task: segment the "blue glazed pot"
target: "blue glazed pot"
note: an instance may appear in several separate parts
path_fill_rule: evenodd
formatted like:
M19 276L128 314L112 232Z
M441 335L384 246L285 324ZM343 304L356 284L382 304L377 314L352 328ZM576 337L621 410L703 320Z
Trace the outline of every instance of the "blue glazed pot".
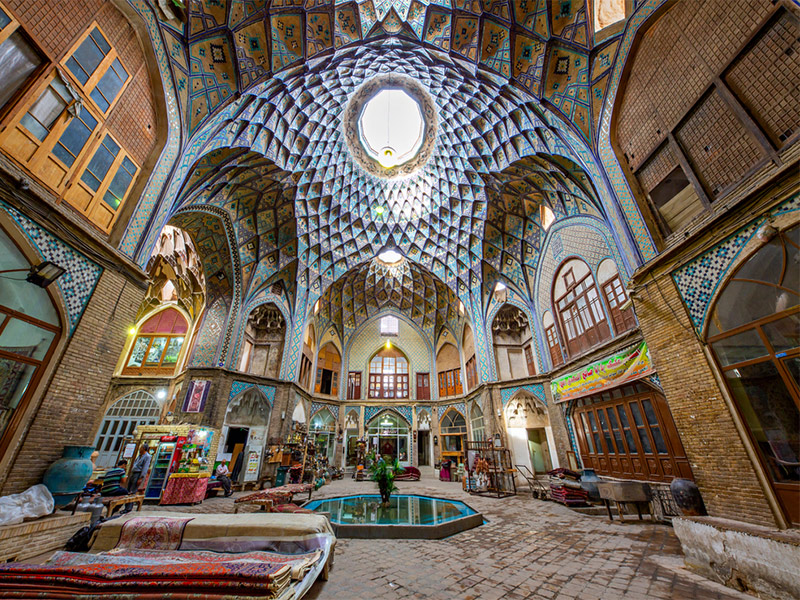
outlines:
M93 470L91 455L94 451L94 446L65 446L62 457L50 465L43 478L43 482L54 497L56 507L64 506L73 500L82 490L91 477Z
M600 497L598 488L596 484L597 482L601 481L593 469L589 468L584 468L580 480L581 488L587 492L589 499L596 502L600 502Z

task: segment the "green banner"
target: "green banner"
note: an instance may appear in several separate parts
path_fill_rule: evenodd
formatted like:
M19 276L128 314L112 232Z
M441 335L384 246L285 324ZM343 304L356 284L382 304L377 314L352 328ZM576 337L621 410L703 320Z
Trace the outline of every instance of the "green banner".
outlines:
M552 395L555 402L561 402L599 392L645 376L654 372L646 343L642 342L637 345L626 349L607 358L589 365L579 370L552 381L551 386Z

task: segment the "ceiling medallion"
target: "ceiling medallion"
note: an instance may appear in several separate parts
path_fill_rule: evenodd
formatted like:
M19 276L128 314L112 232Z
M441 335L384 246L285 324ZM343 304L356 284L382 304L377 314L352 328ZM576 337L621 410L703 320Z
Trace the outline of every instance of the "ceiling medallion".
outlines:
M396 178L409 176L425 164L430 157L435 144L438 124L436 108L431 97L421 84L412 78L403 75L389 74L373 78L361 85L351 97L344 111L343 122L345 137L349 149L358 164L371 174L384 178Z

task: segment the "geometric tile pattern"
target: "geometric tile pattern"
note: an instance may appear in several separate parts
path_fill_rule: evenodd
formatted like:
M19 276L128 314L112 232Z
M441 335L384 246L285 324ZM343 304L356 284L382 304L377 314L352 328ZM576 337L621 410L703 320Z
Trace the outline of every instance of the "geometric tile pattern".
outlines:
M520 390L526 391L533 395L538 399L542 401L543 404L547 405L547 401L544 389L544 384L536 383L538 384L531 384L501 389L500 391L501 395L502 405L505 406L512 397Z
M452 408L457 410L460 414L466 418L467 413L464 401L459 403L454 403L445 405L441 405L437 406L438 416L440 422L446 411Z
M375 259L354 268L340 277L320 298L320 310L316 318L318 332L333 326L345 345L361 325L379 313L391 308L410 319L424 332L429 341L436 340L444 327L449 326L452 332L456 330L458 318L458 298L442 281L420 266L404 259L399 265L387 265Z
M207 310L196 340L191 367L216 367L215 359L220 340L229 311L224 299L220 296Z
M249 382L237 381L233 381L230 393L229 392L228 404L241 393L251 388L256 387L265 397L269 403L270 407L274 406L274 401L276 390L274 386L255 384Z
M412 415L412 408L409 406L393 406L365 406L365 423L369 423L376 415L378 415L384 411L392 411L400 415L404 419L405 419L410 426L413 422Z
M5 203L0 200L0 208L9 214L42 258L58 265L67 271L55 281L64 303L69 321L69 335L74 331L104 269L91 261L68 245L63 242Z
M796 194L766 214L751 222L713 247L673 272L672 276L681 297L689 312L693 324L699 335L704 331L709 308L720 286L726 281L727 275L742 249L751 240L763 223L776 215L800 210L800 194Z
M339 416L339 404L329 404L317 402L312 402L311 409L310 413L312 418L322 409L328 409L332 414L336 422L338 422Z

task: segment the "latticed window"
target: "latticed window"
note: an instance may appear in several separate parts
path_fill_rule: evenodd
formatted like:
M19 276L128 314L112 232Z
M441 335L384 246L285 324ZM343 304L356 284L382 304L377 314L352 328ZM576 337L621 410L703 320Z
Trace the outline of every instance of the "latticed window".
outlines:
M464 448L464 441L466 436L467 430L466 420L462 414L456 410L451 408L444 414L440 424L440 431L442 438L442 450L444 456L457 457L460 461Z
M611 317L613 321L614 327L617 333L623 332L635 327L636 323L633 312L630 307L624 310L620 308L628 299L627 294L618 274L602 285L603 291L610 310Z
M587 269L584 275L577 280L572 268L563 272L561 276L566 291L560 297L555 299L555 305L561 320L562 328L566 338L568 351L572 355L577 354L589 348L610 337L610 331L597 290L593 276Z
M140 425L148 425L157 423L161 410L157 401L146 391L140 390L127 395L117 401L109 407L100 426L94 445L100 454L96 462L98 467L109 467L113 466L121 447L123 439L133 437L133 431Z
M393 349L383 349L370 361L369 384L369 398L409 398L409 368L407 359L398 351Z
M461 395L463 391L461 380L461 369L459 368L439 372L439 396L444 397L456 395Z
M140 328L130 352L123 371L123 375L164 374L172 374L176 367L188 328L187 322L177 310L170 308L151 316Z

